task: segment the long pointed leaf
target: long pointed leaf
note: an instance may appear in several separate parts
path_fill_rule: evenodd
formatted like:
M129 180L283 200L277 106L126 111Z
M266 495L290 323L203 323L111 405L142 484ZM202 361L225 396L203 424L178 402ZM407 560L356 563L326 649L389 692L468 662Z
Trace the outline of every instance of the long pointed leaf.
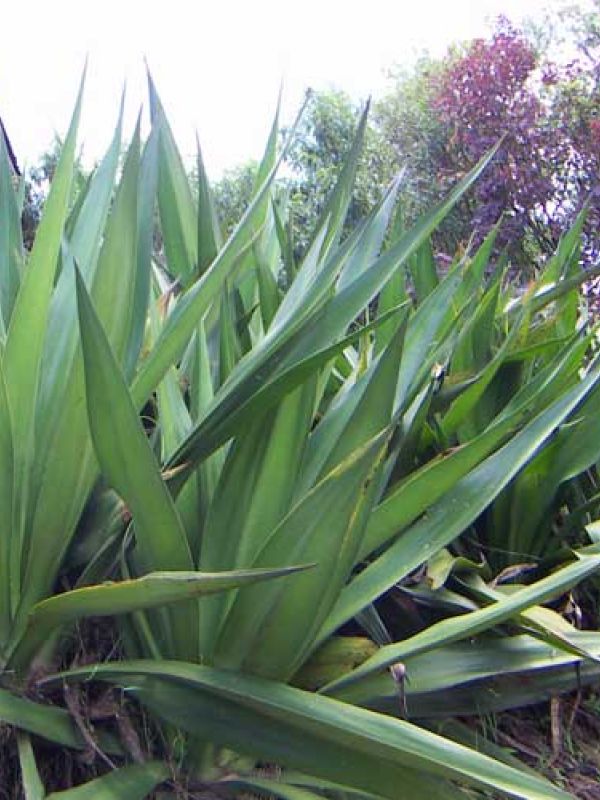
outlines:
M70 680L90 676L125 684L149 707L161 711L169 721L201 737L208 736L226 746L334 781L396 800L399 785L408 791L422 791L424 784L429 784L429 796L444 798L444 785L433 780L433 776L466 781L477 786L486 786L518 797L538 800L565 799L568 795L541 778L505 765L477 752L408 723L273 682L179 662L154 663L139 661L113 665L105 664L70 672Z

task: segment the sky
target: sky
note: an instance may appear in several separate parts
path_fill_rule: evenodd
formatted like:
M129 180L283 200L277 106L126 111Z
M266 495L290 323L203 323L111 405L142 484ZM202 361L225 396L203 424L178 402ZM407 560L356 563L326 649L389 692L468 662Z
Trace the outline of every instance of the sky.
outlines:
M20 162L32 164L57 133L65 134L85 59L89 61L80 138L84 162L90 164L102 155L114 127L122 87L126 84L126 125L130 132L141 104L147 105L144 59L149 65L183 155L192 161L198 132L208 173L215 180L227 169L250 158L259 158L273 117L279 88L283 81L283 118L290 120L301 103L305 89L341 88L358 100L385 92L387 71L395 64L410 64L422 50L441 56L451 42L486 34L488 22L502 13L517 22L526 13L532 17L559 0L369 0L359 3L354 0L251 0L195 0L145 0L34 0L4 3L0 14L0 113Z

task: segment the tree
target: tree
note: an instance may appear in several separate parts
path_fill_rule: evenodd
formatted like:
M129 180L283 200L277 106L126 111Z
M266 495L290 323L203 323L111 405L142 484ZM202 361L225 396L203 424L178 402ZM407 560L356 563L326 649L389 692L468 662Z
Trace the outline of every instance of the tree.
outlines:
M498 248L508 248L516 270L525 276L552 251L588 196L592 198L584 256L588 263L596 257L600 217L597 178L599 167L600 28L595 15L564 7L561 28L549 25L519 30L504 18L498 20L490 36L452 47L442 60L424 56L412 67L391 71L392 89L373 105L365 134L365 147L349 209L348 226L365 216L397 171L407 167L400 194L401 212L408 225L441 197L492 147L503 137L497 156L475 188L436 231L434 243L439 256L450 257L473 237L480 241L501 218ZM297 132L279 185L287 189L296 230L311 230L335 183L353 139L360 109L342 90L315 93ZM228 173L215 187L218 207L227 232L239 218L249 201L257 166L248 163ZM552 40L564 48L565 29L581 57L563 66L544 55ZM300 256L308 243L300 238L295 245Z
M312 230L337 179L354 138L361 109L343 91L314 92L300 124L277 185L279 190L286 193L296 235L295 241L296 255L301 257L308 243L307 232ZM368 124L365 133L365 145L358 169L348 214L346 229L350 228L368 213L392 178L396 167L394 155L383 134L374 124ZM258 165L254 162L248 162L226 172L213 188L219 217L225 234L230 233L241 217L248 205L256 179ZM286 136L288 132L285 128L281 135Z
M441 182L452 183L502 138L497 155L467 201L466 220L469 229L475 228L482 238L504 214L499 243L522 255L522 242L533 244L533 256L554 251L561 227L554 210L557 198L556 174L561 170L568 149L563 131L551 124L537 84L539 61L534 45L505 19L500 19L490 39L476 39L449 57L436 82L433 108L442 116L446 129L446 145L440 167Z
M393 88L376 106L376 125L393 150L396 164L407 163L410 172L402 196L405 213L412 222L421 210L444 194L486 151L504 137L497 156L475 188L436 234L437 249L451 254L474 234L480 240L501 217L503 222L498 244L508 247L515 263L526 274L555 248L558 238L570 225L586 200L590 205L583 258L589 264L599 255L600 201L598 180L600 159L600 0L590 0L589 7L565 5L544 20L518 29L503 17L497 21L491 35L452 47L441 61L423 57L412 70L396 70ZM563 64L565 52L571 54L568 62Z
M301 121L295 140L286 161L288 174L285 180L289 193L291 211L296 223L295 227L299 232L312 230L326 200L334 186L355 136L361 109L345 92L333 90L314 93L307 110ZM367 214L380 197L385 187L393 178L397 165L393 150L382 131L369 119L365 131L365 141L348 212L346 229L350 229ZM307 243L300 235L296 241L297 249L302 253Z
M395 67L389 73L391 87L374 106L374 123L387 147L392 151L391 160L396 170L406 168L400 194L402 214L406 225L412 225L418 216L441 199L444 189L440 176L440 165L446 159L447 131L434 107L435 89L437 80L444 66L443 62L424 55L411 68ZM445 253L454 252L462 237L464 226L461 213L454 210L444 221L435 235L436 246Z
M25 249L31 249L46 197L59 160L62 144L60 138L55 135L52 145L42 154L34 165L25 171L24 178L24 199L22 215L22 224ZM82 165L81 161L78 157L75 163L71 194L71 205L88 182L90 174Z
M255 161L248 161L225 172L219 181L215 183L213 189L217 214L224 234L229 235L241 218L250 201L257 176L258 166Z
M559 67L554 67L546 79L552 95L550 120L556 130L566 133L566 146L562 167L557 177L563 193L561 211L566 224L570 222L586 200L590 206L585 231L584 259L588 262L596 261L600 255L600 15L600 0L592 0L589 10L576 6L567 6L556 12L560 25L549 26L556 39L569 46L568 50L575 51L576 57Z

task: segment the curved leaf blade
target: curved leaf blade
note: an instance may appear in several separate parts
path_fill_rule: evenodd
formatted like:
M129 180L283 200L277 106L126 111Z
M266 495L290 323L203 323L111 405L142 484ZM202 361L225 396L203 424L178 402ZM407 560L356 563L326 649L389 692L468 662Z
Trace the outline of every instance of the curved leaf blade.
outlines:
M448 788L446 781L456 779L532 800L565 800L569 795L541 778L498 762L489 757L409 723L274 682L181 662L161 662L135 661L75 670L52 679L79 679L91 676L124 685L144 703L165 715L165 719L194 734L247 753L361 790L396 800L399 786L419 792L427 785L432 797L443 797Z

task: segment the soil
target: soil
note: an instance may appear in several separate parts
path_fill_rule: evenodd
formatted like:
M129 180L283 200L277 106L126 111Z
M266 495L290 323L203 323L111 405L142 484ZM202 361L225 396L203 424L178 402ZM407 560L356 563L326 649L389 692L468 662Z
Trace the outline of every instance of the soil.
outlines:
M600 800L600 694L590 693L582 696L576 693L569 696L557 697L551 703L499 714L493 720L479 721L478 725L485 734L528 766L545 774L548 779L581 800Z

